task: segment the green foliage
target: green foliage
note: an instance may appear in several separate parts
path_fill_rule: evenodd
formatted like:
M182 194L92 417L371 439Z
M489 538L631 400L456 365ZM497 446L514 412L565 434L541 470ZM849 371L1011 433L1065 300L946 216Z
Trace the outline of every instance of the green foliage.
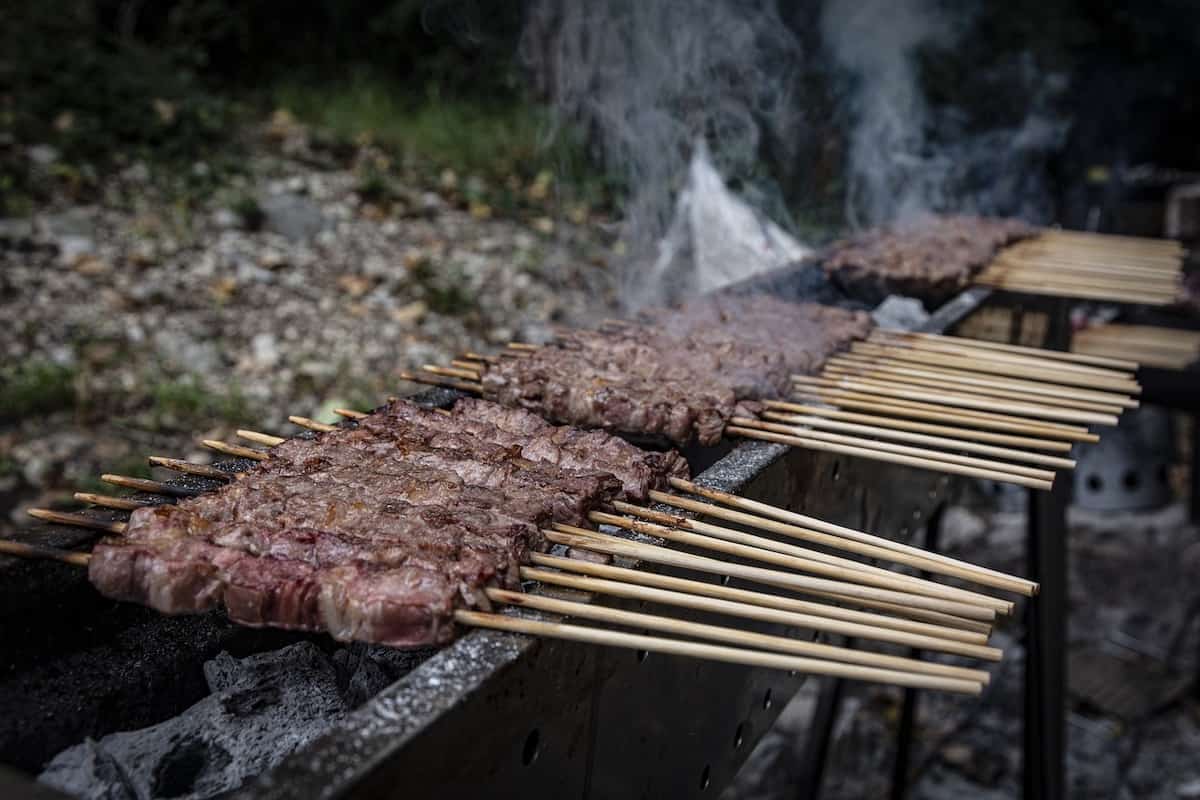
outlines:
M153 45L136 36L137 30L116 30L96 3L76 1L61 3L19 2L17 11L1 27L0 86L9 87L4 92L6 114L0 119L1 131L20 142L53 144L67 158L103 162L117 156L151 157L168 160L191 159L226 138L233 105L207 89L197 75L205 60L203 43L188 38L184 31L163 32ZM191 7L213 7L214 3L191 3Z
M75 383L76 372L71 368L41 360L31 360L14 366L0 369L0 420L6 421L34 415L44 415L73 406L76 398Z
M362 72L349 81L330 83L290 82L280 85L273 95L275 104L292 112L299 119L346 142L371 142L395 157L403 169L431 177L449 169L459 177L473 176L486 182L486 200L505 208L519 205L525 184L544 171L549 173L578 200L599 206L610 188L589 160L581 139L574 130L554 124L545 110L514 95L486 100L469 95L447 95L434 88L421 97L402 91L394 82ZM367 191L386 190L381 174L364 175Z
M170 427L183 424L209 424L218 420L233 424L253 422L255 415L249 403L236 384L229 384L223 392L211 392L195 376L185 376L174 379L164 379L154 384L150 394L152 415L158 427Z

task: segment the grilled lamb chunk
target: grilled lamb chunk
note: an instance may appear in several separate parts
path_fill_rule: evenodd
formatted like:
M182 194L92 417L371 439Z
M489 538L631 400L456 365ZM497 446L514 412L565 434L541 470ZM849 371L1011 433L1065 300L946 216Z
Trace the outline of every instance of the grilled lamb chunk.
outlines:
M482 400L462 399L452 409L453 419L427 412L422 416L413 415L415 422L443 429L449 427L505 448L519 448L521 455L528 460L545 462L576 470L605 470L621 480L624 498L635 501L645 500L649 490L666 488L668 477L689 477L687 462L676 452L647 452L606 433L552 425L536 415L522 409L508 408ZM412 404L392 404L401 413L408 413ZM378 413L390 413L390 408Z
M177 505L141 508L132 512L125 535L98 544L90 566L90 579L106 596L143 603L166 613L193 613L223 606L232 620L248 625L330 632L334 637L409 646L444 642L453 635L453 609L476 602L484 585L516 586L529 549L544 546L539 527L555 520L586 525L588 512L609 503L621 490L620 482L608 472L588 471L522 458L519 447L502 445L464 431L441 429L405 421L410 409L392 408L393 413L376 415L359 426L279 445L268 458L217 491L180 501Z
M646 324L631 322L611 326L604 331L560 331L554 344L539 348L525 357L500 359L482 374L484 396L506 406L523 409L581 427L662 436L682 445L694 439L705 446L719 441L727 421L740 410L737 403L787 395L792 374L814 372L832 354L871 331L869 315L815 304L793 304L767 297L706 297L676 310L651 310L641 315Z
M992 261L1001 248L1037 233L1036 229L1018 220L959 215L925 218L901 225L873 229L833 245L824 260L824 269L831 278L854 296L876 302L891 294L914 296L936 303L965 288L979 271Z

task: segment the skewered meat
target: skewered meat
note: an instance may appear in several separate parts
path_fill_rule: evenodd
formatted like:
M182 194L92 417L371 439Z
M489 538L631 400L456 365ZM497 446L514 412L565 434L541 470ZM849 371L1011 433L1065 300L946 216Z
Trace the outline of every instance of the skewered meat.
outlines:
M1037 233L1036 229L1018 220L957 215L925 218L907 225L872 229L848 240L833 245L824 261L824 267L831 278L853 296L877 302L889 294L902 294L939 302L966 287L977 272L990 263L1002 247Z
M271 457L214 492L183 500L178 505L140 508L132 513L124 536L106 538L96 547L88 569L92 582L107 596L143 603L166 613L193 613L224 606L231 619L243 624L329 632L335 637L407 646L444 642L453 635L453 608L480 602L480 588L490 584L514 586L528 550L544 546L538 528L552 521L586 525L588 511L605 506L622 491L621 481L597 465L631 475L627 497L661 484L669 474L686 474L676 454L645 454L606 435L555 428L520 411L500 410L478 401L462 403L449 418L399 400L353 425L310 439L292 439L271 450Z
M485 397L581 427L663 436L682 445L693 439L708 446L720 440L727 419L751 406L738 407L746 401L786 395L791 374L812 372L831 354L871 329L868 314L812 304L794 304L765 297L724 297L705 299L676 310L658 310L644 313L645 323L625 323L600 331L562 330L553 345L537 349L525 357L504 359L488 367L482 377Z

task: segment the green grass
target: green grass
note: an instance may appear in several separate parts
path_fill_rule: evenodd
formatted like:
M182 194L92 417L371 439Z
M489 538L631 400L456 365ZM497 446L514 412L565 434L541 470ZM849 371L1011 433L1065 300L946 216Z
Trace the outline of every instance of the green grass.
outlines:
M76 399L75 382L76 372L72 368L40 360L31 360L14 366L0 369L0 420L18 419L23 417L44 415L73 406Z
M207 390L196 377L186 376L179 378L159 381L153 385L151 392L151 413L158 427L169 428L184 424L201 424L221 421L233 424L248 423L254 420L255 414L248 401L235 384L231 384L221 393Z
M462 178L472 174L492 183L493 193L518 193L521 188L509 185L513 176L525 183L546 170L579 200L599 205L608 189L603 178L591 165L579 138L568 128L554 125L545 109L509 98L496 102L445 96L434 90L416 99L386 81L362 75L341 84L284 84L274 91L274 103L308 124L345 142L371 142L399 158L402 167L433 175L445 169L454 170Z

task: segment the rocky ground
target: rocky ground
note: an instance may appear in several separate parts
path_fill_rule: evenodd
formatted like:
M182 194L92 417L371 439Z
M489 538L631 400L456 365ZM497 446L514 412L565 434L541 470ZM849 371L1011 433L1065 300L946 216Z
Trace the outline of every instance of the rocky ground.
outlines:
M602 221L585 209L555 207L552 176L543 173L526 185L508 186L525 200L520 210L500 217L488 203L475 178L444 171L422 184L392 168L385 154L366 145L335 154L319 148L310 132L283 114L249 135L239 172L200 200L180 194L178 184L204 181L210 168L201 162L171 184L141 161L100 182L99 196L82 205L66 194L22 219L0 219L0 314L6 334L0 342L0 520L23 526L26 505L69 503L71 489L97 489L95 476L103 471L145 473L144 454L151 452L206 459L195 443L202 433L226 436L238 425L286 433L288 413L327 418L335 406L367 407L392 393L413 391L396 373L429 362L444 362L465 349L491 350L512 339L538 339L555 322L579 322L610 315L616 301L608 263L614 247ZM27 157L50 181L65 170L50 147L33 147Z
M1200 798L1200 701L1187 684L1194 684L1200 636L1195 616L1200 593L1193 577L1200 566L1200 541L1181 504L1157 512L1103 515L1073 510L1070 522L1070 648L1072 656L1072 702L1068 723L1068 784L1071 798ZM967 797L1008 798L1020 796L1022 636L1020 624L1008 624L992 640L1006 652L981 700L924 693L918 717L909 797L930 800ZM821 795L830 798L883 797L889 792L901 698L900 690L850 684L836 726ZM815 686L786 709L725 796L726 800L771 800L796 797L800 765L816 694ZM952 509L943 534L949 553L998 568L1020 573L1024 533L1022 513L978 506ZM1112 657L1131 666L1127 681L1107 681L1098 668ZM1162 678L1156 685L1145 683L1147 674ZM1144 691L1146 708L1134 710L1141 699Z

